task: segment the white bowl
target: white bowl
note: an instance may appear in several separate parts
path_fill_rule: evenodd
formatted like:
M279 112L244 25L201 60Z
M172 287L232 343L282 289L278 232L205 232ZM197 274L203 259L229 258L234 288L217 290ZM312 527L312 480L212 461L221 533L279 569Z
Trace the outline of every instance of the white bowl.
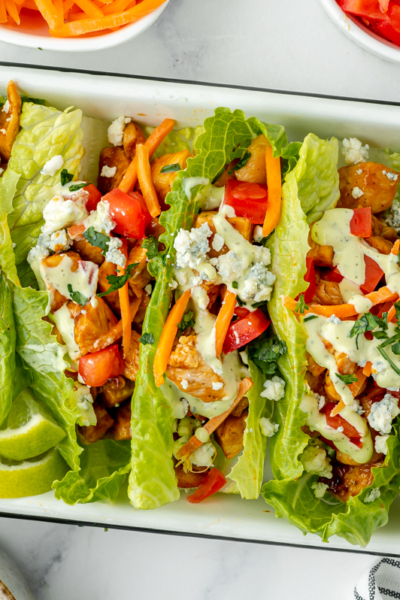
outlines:
M320 2L330 17L343 32L361 47L365 48L374 54L380 57L396 63L400 63L400 48L394 44L380 37L366 27L359 21L343 12L335 0L320 0Z
M166 0L165 3L148 15L133 23L125 25L116 31L89 37L73 38L59 38L51 37L49 33L47 24L44 22L32 31L32 30L22 25L13 27L5 26L0 26L0 41L24 47L38 48L48 50L68 52L97 51L115 46L125 42L141 34L153 24L160 16L170 0Z

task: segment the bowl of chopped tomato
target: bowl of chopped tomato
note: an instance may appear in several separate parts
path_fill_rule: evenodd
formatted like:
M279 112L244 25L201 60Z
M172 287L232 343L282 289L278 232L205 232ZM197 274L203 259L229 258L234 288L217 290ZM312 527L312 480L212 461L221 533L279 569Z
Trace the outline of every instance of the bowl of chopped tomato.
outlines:
M376 55L394 62L400 62L400 0L320 0L322 5L332 19L344 33L360 46L365 48Z
M119 45L139 35L151 26L162 14L169 0L0 0L0 41L26 47L60 51L95 51Z

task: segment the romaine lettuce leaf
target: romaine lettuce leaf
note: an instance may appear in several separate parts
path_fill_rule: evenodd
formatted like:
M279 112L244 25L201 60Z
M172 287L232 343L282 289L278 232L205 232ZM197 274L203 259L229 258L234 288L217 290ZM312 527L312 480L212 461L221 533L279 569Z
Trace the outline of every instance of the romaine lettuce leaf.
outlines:
M165 322L171 300L171 283L176 253L173 244L175 236L181 228L190 229L199 206L199 193L205 186L200 184L193 189L188 199L183 187L183 179L196 177L213 182L226 164L241 156L256 135L265 134L273 147L275 155L279 155L287 140L284 127L264 124L254 118L246 119L244 113L238 110L232 112L226 108L217 108L214 116L205 120L203 133L197 136L195 143L196 156L188 161L187 169L178 173L166 201L172 207L161 215L160 221L167 230L160 239L166 246L165 252L149 262L149 270L157 279L143 325L143 333L153 333L154 343L140 346L140 366L133 399L131 428L132 432L132 468L129 478L128 496L136 508L148 509L160 506L180 498L172 460L173 437L172 433L173 417L171 408L159 388L155 386L153 374L153 361L162 329Z
M53 187L60 181L60 171L53 176L43 175L39 173L47 161L54 156L62 154L65 168L74 175L78 175L83 154L81 122L82 116L81 111L68 109L63 113L53 108L27 102L22 107L20 123L21 129L14 143L11 156L5 176L10 168L19 177L13 203L13 209L8 216L8 222L14 247L15 259L17 266L25 260L30 249L35 243L44 222L42 214L45 205L55 194Z
M13 199L16 192L17 186L20 176L8 167L6 171L0 179L0 266L9 279L15 283L19 283L15 262L15 258L13 249L13 245L7 219L8 215L12 210L13 204Z
M12 295L9 282L4 273L0 269L0 425L4 422L11 408L13 397L13 393L15 373L15 355L16 337L12 303Z
M111 501L115 500L130 468L130 444L127 440L117 442L109 439L105 439L84 447L80 458L81 468L79 472L69 471L62 480L54 483L55 497L71 505L78 503L86 503L98 501Z

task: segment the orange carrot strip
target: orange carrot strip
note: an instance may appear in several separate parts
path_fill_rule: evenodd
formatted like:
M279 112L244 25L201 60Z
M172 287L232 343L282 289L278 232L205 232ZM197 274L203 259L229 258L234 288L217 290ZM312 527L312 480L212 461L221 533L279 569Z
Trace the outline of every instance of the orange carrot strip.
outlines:
M49 26L50 30L60 30L59 27L60 24L59 19L59 13L55 8L51 0L34 0L37 6L44 19L45 19Z
M268 198L267 209L263 226L263 235L264 237L270 234L275 228L279 222L281 210L282 189L281 182L281 168L280 157L273 157L273 150L269 142L266 148L266 171L268 191Z
M93 0L75 0L75 4L80 7L82 11L85 12L88 17L95 18L100 18L104 16L102 10L91 1Z
M372 373L372 362L370 361L368 361L364 367L363 369L363 373L366 377L370 377Z
M149 152L149 158L151 158L157 148L174 127L175 121L171 119L165 119L151 134L144 144ZM135 156L131 162L119 186L120 190L126 193L131 192L137 182L137 160Z
M63 0L53 0L55 9L57 13L58 21L58 29L63 26L64 22L64 13Z
M5 0L5 5L7 12L15 22L19 25L20 23L20 19L18 10L16 5L13 0Z
M122 338L123 356L125 359L129 351L131 339L131 324L132 320L130 311L129 298L129 289L128 282L126 282L123 287L119 289L119 298L121 311L122 331L123 331ZM125 238L122 242L121 252L125 255L126 263L128 259L127 242ZM125 274L125 268L117 265L117 273L121 276Z
M156 387L158 387L164 383L164 374L166 370L171 353L174 341L178 330L178 326L182 319L191 295L191 290L189 289L178 299L168 316L161 334L154 361L153 369Z
M215 323L215 342L216 356L219 356L222 352L223 346L229 326L233 317L234 311L236 304L236 294L229 291L226 294L220 310Z
M106 15L113 14L124 11L127 7L131 4L132 0L115 0L109 4L105 5L102 9L103 14Z
M348 386L354 398L358 395L367 377L364 373L363 369L361 367L356 371L357 381L349 385ZM331 412L331 416L335 416L341 412L346 406L342 399L340 401L334 408Z
M392 306L388 313L387 320L388 322L392 322L395 319L396 315L396 310L395 306Z
M74 5L75 4L75 0L64 0L63 5L64 15L66 15Z
M6 9L4 0L0 0L0 23L5 23L8 21Z
M39 11L39 10L34 1L35 0L24 0L24 3L22 7L30 10Z
M54 37L74 37L97 31L118 27L128 23L135 22L147 15L163 4L166 0L144 0L127 11L116 14L103 16L98 18L90 18L85 20L67 23L59 30L55 30L53 26L50 29L50 34ZM43 2L45 0L39 0Z
M205 424L204 428L210 436L236 407L244 396L245 396L252 386L253 382L250 378L246 377L240 382L237 395L228 410L223 413L222 414L211 419ZM188 458L202 443L194 434L188 441L188 442L181 447L177 454L177 459Z
M104 349L113 344L120 339L123 335L123 324L121 319L118 323L105 333L95 340L92 346L88 350L90 353L99 351ZM141 303L141 297L136 297L130 305L130 315L132 320L133 320L139 308Z
M342 320L344 319L358 314L354 306L350 304L334 305L324 305L310 304L308 309L304 309L304 314L313 313L322 316L329 317L334 315ZM398 294L392 292L385 286L378 290L364 296L372 302L372 306L386 302L392 302L398 300ZM297 305L297 301L287 297L283 297L284 306L290 310L295 311Z
M67 231L70 238L74 240L75 239L82 235L86 228L83 222L81 222L68 228Z
M14 0L14 3L19 6L21 6L24 2L24 0Z
M87 14L81 11L82 12L70 12L68 15L68 20L71 21L76 21L80 20L87 19Z
M397 255L399 254L400 246L400 239L398 239L394 244L391 251L392 254Z
M142 194L149 212L152 217L156 217L161 213L161 209L154 186L151 173L148 148L143 144L139 144L136 146L137 168L138 178Z

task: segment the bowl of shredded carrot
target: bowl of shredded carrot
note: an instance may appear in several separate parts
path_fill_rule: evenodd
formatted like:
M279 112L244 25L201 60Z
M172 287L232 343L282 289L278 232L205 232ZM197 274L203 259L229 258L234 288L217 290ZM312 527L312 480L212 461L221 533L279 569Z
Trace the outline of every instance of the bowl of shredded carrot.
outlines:
M60 51L93 51L115 46L141 34L156 21L170 0L0 0L0 41L27 47Z

